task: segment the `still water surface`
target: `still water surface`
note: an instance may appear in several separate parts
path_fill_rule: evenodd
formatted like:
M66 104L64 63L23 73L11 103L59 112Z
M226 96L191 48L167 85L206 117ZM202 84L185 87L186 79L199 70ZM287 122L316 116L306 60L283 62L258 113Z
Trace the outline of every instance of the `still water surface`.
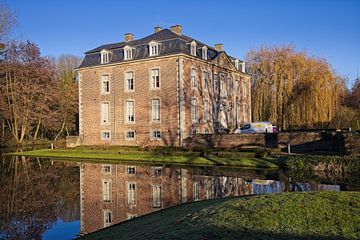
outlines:
M186 202L233 196L282 192L287 191L315 191L328 190L339 191L344 189L343 185L296 181L279 172L273 172L262 170L254 170L232 169L216 167L187 167L156 165L105 164L82 162L69 162L60 160L17 157L3 157L0 164L0 239L71 239L126 220Z

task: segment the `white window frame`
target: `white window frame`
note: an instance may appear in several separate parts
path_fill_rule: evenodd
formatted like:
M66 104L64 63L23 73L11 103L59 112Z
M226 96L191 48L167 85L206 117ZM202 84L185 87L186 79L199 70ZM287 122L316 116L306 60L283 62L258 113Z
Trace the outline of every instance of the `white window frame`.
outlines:
M245 85L247 85L244 79L242 82L242 91L243 99L245 100L247 97L247 86Z
M110 94L110 81L109 77L110 78L108 74L103 74L105 75L101 75L101 93L104 95Z
M156 90L160 89L161 85L160 72L160 68L152 68L152 70L151 68L149 72L150 80L150 89L152 90Z
M128 124L134 124L135 122L135 100L131 99L127 99L125 103L125 119L126 117L125 122ZM128 107L130 107L130 103L132 103L132 112L131 109Z
M136 184L135 182L128 182L127 185L127 204L130 206L136 206L136 187L137 189Z
M238 71L239 69L239 59L236 58L235 61L235 66Z
M151 107L151 121L154 122L159 122L161 119L161 105L160 100L159 98L158 98L151 99L151 103L150 101ZM157 100L158 104L155 103Z
M240 87L239 80L236 80L235 85L236 92L236 96L240 96Z
M110 62L110 51L104 49L100 52L101 56L101 64L105 64Z
M133 49L135 49L129 46L126 46L123 48L124 52L124 59L125 61L130 60L134 59L133 58Z
M192 123L197 123L199 118L198 107L198 101L196 97L192 97L191 100L191 119Z
M210 113L209 106L209 102L206 98L204 101L203 108L204 106L204 121L210 121Z
M126 214L126 219L129 220L133 219L137 217L137 214L127 213Z
M247 104L245 103L243 103L243 110L242 108L243 112L242 116L243 114L243 122L245 123L246 122L247 114Z
M112 222L112 211L107 209L105 210L103 210L104 222L104 227L107 227L111 226Z
M125 91L127 92L131 92L135 91L135 76L134 71L127 71L124 73L125 85ZM132 88L133 89L129 88L131 84L129 84L129 80L132 80ZM130 76L131 74L131 78Z
M199 182L194 182L193 185L193 197L194 201L199 201L200 199L200 186Z
M158 56L159 54L160 46L159 48L160 44L158 42L152 41L149 44L149 56Z
M208 50L206 46L203 46L202 49L202 59L207 60L207 58Z
M162 190L162 186L160 185L153 185L152 193L153 207L156 208L161 208L162 206L162 195L163 197Z
M125 133L125 140L135 140L136 138L136 131L134 130L126 130ZM133 132L134 137L130 137L129 138L128 133L132 132Z
M110 102L106 101L105 101L101 103L101 125L106 125L110 124ZM105 117L105 111L104 106L108 105L107 110L107 114Z
M154 176L160 177L161 176L162 176L163 167L155 167L153 168L154 172Z
M108 130L102 130L101 133L101 140L106 141L110 141L111 139L111 132ZM105 136L105 134L108 134L108 137Z
M204 90L208 91L209 85L209 72L207 71L203 71L204 86Z
M154 129L150 131L150 139L155 140L161 140L162 136L162 135L161 131L157 129Z
M126 166L126 174L132 176L136 175L136 166Z
M106 202L111 202L111 193L112 193L111 189L111 185L112 185L110 180L106 179L104 179L103 182L103 201Z
M111 174L111 165L109 164L103 164L102 167L102 173L105 174Z
M214 74L213 81L214 79L214 93L217 94L219 90L219 78L218 74Z
M198 88L197 73L197 69L195 67L191 67L190 70L190 75L191 85L191 89L195 90L196 89Z
M236 120L238 124L240 121L240 107L239 103L236 103Z
M197 49L197 45L195 41L192 41L190 45L190 53L192 56L196 56L197 54L196 55Z

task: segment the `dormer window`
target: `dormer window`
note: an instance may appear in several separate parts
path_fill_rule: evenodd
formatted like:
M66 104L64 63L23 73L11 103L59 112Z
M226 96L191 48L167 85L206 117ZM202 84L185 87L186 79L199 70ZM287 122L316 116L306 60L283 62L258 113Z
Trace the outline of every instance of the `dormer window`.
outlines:
M104 64L109 63L110 59L110 53L109 51L104 49L104 50L101 51L101 64Z
M131 60L133 57L133 48L128 46L125 46L124 49L124 60Z
M239 59L235 59L235 66L238 71L239 69Z
M207 48L208 47L204 46L202 48L202 59L207 60Z
M149 56L155 56L159 55L159 43L157 42L151 41L149 44Z
M190 49L190 53L192 56L196 56L196 43L197 42L193 41L191 43Z

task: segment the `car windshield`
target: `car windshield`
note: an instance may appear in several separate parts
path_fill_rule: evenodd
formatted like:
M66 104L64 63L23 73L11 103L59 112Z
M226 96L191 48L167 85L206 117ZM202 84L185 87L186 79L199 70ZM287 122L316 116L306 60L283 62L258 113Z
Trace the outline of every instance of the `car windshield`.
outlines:
M245 130L250 128L250 124L246 124L244 125L239 129L244 130Z

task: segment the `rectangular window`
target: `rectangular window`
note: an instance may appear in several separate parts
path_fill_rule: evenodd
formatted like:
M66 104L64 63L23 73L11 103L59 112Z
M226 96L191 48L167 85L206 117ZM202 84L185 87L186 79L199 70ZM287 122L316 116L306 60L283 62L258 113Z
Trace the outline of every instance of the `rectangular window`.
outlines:
M132 54L133 50L130 48L126 48L124 51L124 60L131 60L132 58Z
M108 124L109 122L110 117L109 116L109 102L103 102L101 106L101 113L102 119L101 123L104 124Z
M247 88L246 83L243 79L242 84L243 91L242 89L243 96L244 101L245 100L247 96Z
M194 97L191 101L191 118L193 123L199 122L198 121L198 108L197 99L195 98Z
M191 87L192 89L196 89L198 87L196 75L197 75L196 69L195 68L191 68Z
M245 124L247 117L247 108L245 102L243 105L243 121Z
M128 183L127 192L127 199L128 205L136 205L136 184L134 183Z
M191 43L190 52L192 56L196 56L196 43L194 42Z
M208 48L204 47L202 49L202 59L207 60L207 49Z
M160 100L158 99L155 99L151 100L151 106L152 112L151 110L152 117L152 121L160 121Z
M198 182L195 182L193 185L194 196L193 196L195 201L201 200L200 199L200 186Z
M136 214L126 213L126 219L128 220L136 218L138 216Z
M159 130L155 130L151 132L151 137L150 135L151 139L157 139L157 140L161 139L161 132Z
M109 76L107 75L103 75L101 76L102 82L102 94L108 94L110 93Z
M134 111L134 101L126 101L126 122L129 123L133 123L135 122Z
M103 183L103 201L106 202L110 202L111 200L111 184L109 180L104 180Z
M208 90L209 80L209 76L208 72L204 71L203 73L204 83L204 89L207 90Z
M153 187L153 207L156 208L161 208L162 204L162 196L161 187L160 185L156 185L154 186Z
M218 92L218 83L219 85L218 80L218 75L216 74L214 74L214 93L217 94Z
M204 103L204 119L205 121L209 121L210 119L209 107L209 103L208 100L205 100Z
M102 165L102 171L104 174L108 174L111 173L111 165Z
M233 86L232 79L230 76L228 79L228 93L230 97L232 94Z
M101 139L104 140L110 140L110 131L102 131L101 134Z
M127 166L126 170L127 168L127 174L131 175L135 175L136 173L136 167L134 166Z
M236 87L235 85L236 92L236 96L239 96L240 94L240 89L239 80L236 80Z
M154 56L158 55L159 51L158 50L158 45L156 44L154 45L150 45L150 56Z
M104 210L104 227L107 227L111 225L112 221L112 212L109 210Z
M131 91L134 90L134 83L133 72L127 72L125 73L126 83L126 89L127 91Z
M238 102L236 105L236 120L238 124L240 120L240 107Z
M135 131L126 131L126 139L129 140L134 140L135 138Z
M159 69L152 69L151 71L150 69L151 81L151 85L152 89L156 89L160 88L160 82L159 73Z
M162 167L155 167L154 170L154 175L157 176L161 176L162 174Z
M102 52L101 50L101 64L104 64L109 62L109 52L103 50Z

